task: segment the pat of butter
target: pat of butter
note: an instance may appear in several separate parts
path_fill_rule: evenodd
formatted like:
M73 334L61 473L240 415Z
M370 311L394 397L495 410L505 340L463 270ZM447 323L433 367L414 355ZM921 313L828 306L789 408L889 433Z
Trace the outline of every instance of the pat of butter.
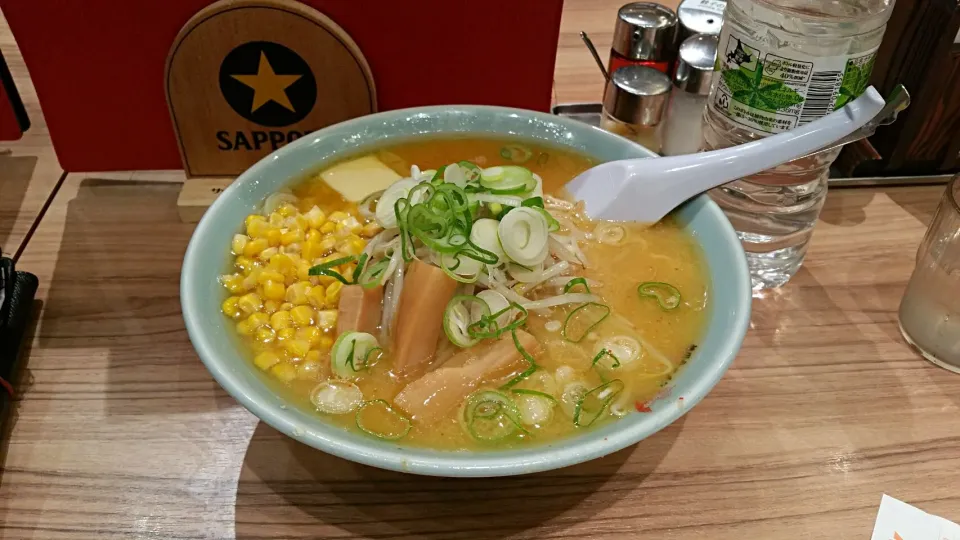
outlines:
M336 165L321 173L321 178L330 186L341 194L347 201L358 202L373 192L383 190L401 178L399 175L374 156L370 155Z

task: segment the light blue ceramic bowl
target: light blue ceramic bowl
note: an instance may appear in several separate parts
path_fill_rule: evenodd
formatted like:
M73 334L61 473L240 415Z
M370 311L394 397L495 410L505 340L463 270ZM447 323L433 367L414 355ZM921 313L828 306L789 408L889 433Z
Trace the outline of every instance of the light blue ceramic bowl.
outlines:
M609 454L642 440L681 417L702 399L720 379L737 354L748 325L751 301L750 282L742 248L729 222L709 198L702 196L677 209L676 217L703 247L709 267L711 292L708 328L695 354L670 383L666 396L652 403L652 412L631 414L604 427L550 444L509 451L446 452L404 447L346 431L324 421L319 414L287 404L266 385L263 376L249 362L233 336L233 325L220 313L220 305L225 296L216 279L225 269L228 245L244 219L269 194L330 162L364 150L405 138L452 134L483 134L524 138L585 153L602 161L651 156L651 152L624 139L588 125L546 114L513 109L473 106L453 106L398 110L360 118L317 131L271 154L242 174L210 207L196 229L187 250L181 275L181 301L186 327L199 356L218 382L247 409L281 432L315 448L346 459L381 468L421 474L452 477L516 475L564 467Z

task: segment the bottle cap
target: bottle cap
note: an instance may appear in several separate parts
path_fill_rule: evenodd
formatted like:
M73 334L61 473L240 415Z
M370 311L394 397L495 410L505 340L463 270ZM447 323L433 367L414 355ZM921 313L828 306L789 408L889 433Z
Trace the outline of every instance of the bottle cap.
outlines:
M629 124L647 126L655 126L660 123L671 88L670 79L663 73L650 67L637 65L620 67L612 75L605 89L603 100L603 109L617 120Z
M675 57L678 32L678 20L676 14L670 9L659 4L643 2L636 2L622 6L619 10L614 32L612 49L621 56L632 60L661 62L671 60Z
M714 35L697 34L683 41L680 47L677 65L673 80L673 84L682 91L702 95L708 95L709 93L716 62L718 43L718 37Z
M726 0L684 0L680 5L677 10L681 34L681 41L695 34L719 35L722 29L723 17L726 4Z

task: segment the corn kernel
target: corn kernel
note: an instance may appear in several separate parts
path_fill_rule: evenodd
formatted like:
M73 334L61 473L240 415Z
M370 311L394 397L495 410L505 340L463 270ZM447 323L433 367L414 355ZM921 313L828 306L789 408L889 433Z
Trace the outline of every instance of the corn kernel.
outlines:
M249 227L252 223L256 221L265 222L265 218L261 215L257 214L250 214L245 218L244 223L245 227Z
M297 208L290 204L283 204L277 208L277 213L284 217L290 217L294 216L298 213Z
M334 211L329 215L328 220L332 222L339 222L348 218L350 215L342 211Z
M348 279L352 278L353 274L357 267L357 263L350 263L341 266L338 271L343 276Z
M264 343L269 343L273 342L276 338L276 332L271 327L267 326L262 326L256 330L255 337L257 341Z
M234 234L231 244L232 253L235 255L238 255L242 254L244 248L250 239L246 235L240 234Z
M293 323L299 327L305 327L313 324L315 313L314 309L312 307L305 305L298 305L290 312Z
M244 277L237 274L227 275L221 276L220 281L229 292L236 294L246 292L249 290L244 283Z
M293 339L295 336L295 328L286 328L277 331L277 339L281 341Z
M281 382L288 383L295 379L297 375L296 367L291 364L286 362L275 364L271 369L271 373Z
M244 256L252 258L258 255L269 246L267 240L263 238L257 238L248 242L245 246L243 252Z
M293 358L303 358L310 350L310 344L308 341L300 339L290 339L284 341L284 347L288 355Z
M264 238L269 227L265 219L261 216L248 216L248 221L246 229L247 235L252 238ZM259 218L251 221L249 219L254 217Z
M318 243L322 240L323 236L318 230L314 229L310 229L305 236L305 240L314 242Z
M276 254L269 258L268 268L274 271L285 275L296 268L289 254Z
M330 234L334 232L335 228L335 222L329 221L322 225L319 229L321 233L326 234Z
M281 235L281 244L285 246L289 246L290 244L299 243L304 240L304 236L301 230L293 229L295 230L289 230Z
M265 300L264 303L263 312L269 315L271 315L279 310L280 302L276 300Z
M309 226L315 229L318 229L322 227L326 221L326 216L322 210L318 206L313 206L305 215L309 222Z
M280 309L288 311L291 310L294 306L295 305L289 302L285 302L281 304Z
M351 234L356 234L362 231L362 227L358 220L354 216L350 216L338 223L335 229L338 234L342 237L345 237Z
M242 285L243 285L244 289L248 291L256 288L258 284L258 280L261 270L258 268L254 268L244 277Z
M266 231L265 236L269 246L275 247L280 246L282 237L282 233L279 227L271 227Z
M318 380L320 376L320 355L319 351L309 351L303 361L297 367L297 377L302 380Z
M329 309L331 310L321 310L317 312L317 325L324 330L332 330L336 327L338 320L338 312L335 310Z
M239 297L238 304L242 311L248 314L256 312L262 309L262 302L260 296L256 293L249 293Z
M325 255L335 249L337 243L337 239L332 235L328 235L321 240L319 244L320 252Z
M300 256L307 260L312 260L321 256L324 254L324 250L320 246L320 242L316 241L308 240L302 244Z
M235 262L235 267L239 270L244 272L248 272L257 267L257 263L252 259L248 257L244 256L237 256Z
M264 313L254 313L249 316L247 320L252 329L256 329L269 324L269 316Z
M293 218L294 226L299 229L303 231L309 230L310 225L309 220L305 215L299 214Z
M339 300L340 294L343 285L340 281L336 281L328 286L325 293L327 305L331 306L335 306Z
M361 234L367 238L371 238L376 235L380 233L383 229L378 223L372 221L362 227Z
M268 261L270 258L279 253L278 247L270 247L263 250L258 256L261 261Z
M240 297L232 296L226 299L222 304L221 308L224 314L230 317L235 319L241 316L241 311L238 303Z
M320 329L314 326L308 326L297 330L296 339L307 341L312 347L318 346L320 341L321 335Z
M324 286L319 284L310 288L307 292L307 296L310 304L319 309L323 307L326 301L325 290Z
M290 312L286 310L280 310L271 315L270 322L271 327L278 331L289 328L291 327L292 323Z
M285 298L287 301L296 305L300 305L307 304L309 301L307 296L307 292L310 286L310 283L306 281L301 281L289 286L286 291Z
M284 220L283 216L277 212L274 212L269 215L268 220L269 224L274 227L280 228L283 224Z
M281 282L283 279L283 274L274 270L268 268L262 270L258 273L257 280L260 285L265 285L266 283L271 281L276 282Z
M319 348L326 350L331 349L335 341L331 337L327 336L321 336L319 343Z
M264 297L270 300L281 301L285 299L286 295L286 288L284 285L282 275L280 281L267 281L263 286L263 293Z
M280 357L275 353L271 351L264 351L256 356L253 361L258 368L265 371L280 363Z

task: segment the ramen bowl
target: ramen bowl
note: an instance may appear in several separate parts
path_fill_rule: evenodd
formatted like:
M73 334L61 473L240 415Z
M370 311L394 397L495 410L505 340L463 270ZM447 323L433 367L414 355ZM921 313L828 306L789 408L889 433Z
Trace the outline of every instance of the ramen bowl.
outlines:
M532 111L480 106L451 106L398 110L359 118L316 131L269 155L238 177L205 213L188 246L181 275L181 304L187 330L200 358L220 385L254 415L288 436L327 453L370 466L418 474L453 477L476 477L517 475L559 468L601 457L637 443L666 427L699 403L720 379L738 352L748 325L751 300L750 280L741 244L721 210L705 195L683 204L671 216L701 246L710 293L704 331L695 351L648 408L567 438L521 448L468 451L442 451L398 444L343 429L306 407L287 401L265 382L265 376L244 359L246 355L230 321L219 311L223 295L216 283L225 266L225 250L242 221L270 194L342 158L418 137L507 137L575 151L601 161L655 156L652 152L625 139L586 124Z

